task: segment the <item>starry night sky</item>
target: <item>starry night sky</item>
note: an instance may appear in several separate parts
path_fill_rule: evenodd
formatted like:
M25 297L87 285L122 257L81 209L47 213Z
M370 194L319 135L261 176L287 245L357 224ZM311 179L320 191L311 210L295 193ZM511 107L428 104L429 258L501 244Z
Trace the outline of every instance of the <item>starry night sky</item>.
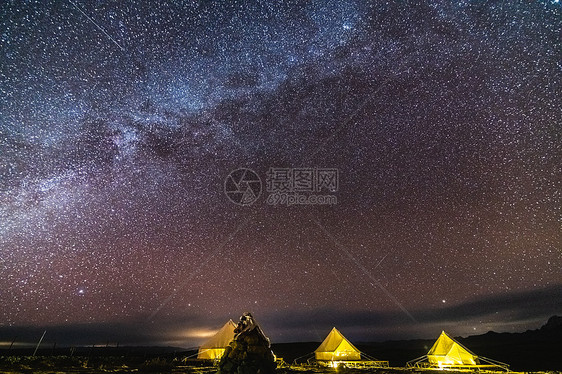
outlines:
M251 310L273 342L322 339L334 325L352 340L437 337L442 328L455 335L536 329L551 315L562 312L562 214L561 5L556 1L284 1L191 1L155 2L62 0L58 1L2 1L0 14L0 345L19 335L19 341L35 341L46 328L45 341L66 344L102 343L196 345L230 318ZM269 167L338 168L340 179L336 205L270 206L264 196L250 206L233 205L223 191L228 172L241 167L253 169L264 179Z

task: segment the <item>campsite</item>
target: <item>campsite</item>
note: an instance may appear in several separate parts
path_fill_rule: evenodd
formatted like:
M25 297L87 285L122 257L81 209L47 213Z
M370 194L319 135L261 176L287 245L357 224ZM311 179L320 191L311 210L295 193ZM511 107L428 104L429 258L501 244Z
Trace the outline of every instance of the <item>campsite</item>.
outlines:
M562 342L562 317L553 316L540 329L512 334L506 333L500 334L492 333L464 338L451 337L444 331L434 340L410 340L379 342L351 342L335 326L322 342L273 343L271 347L277 358L277 374L307 373L384 373L388 374L409 373L413 374L458 373L562 373L562 362L559 353ZM235 323L230 319L197 349L184 349L176 347L107 347L41 348L36 356L32 356L34 348L13 350L10 354L4 350L0 350L0 374L28 373L47 374L57 373L90 374L113 373L185 373L204 374L217 372L217 362L234 336ZM508 363L509 367L504 363L484 357L489 356ZM533 360L529 360L527 354L533 354Z

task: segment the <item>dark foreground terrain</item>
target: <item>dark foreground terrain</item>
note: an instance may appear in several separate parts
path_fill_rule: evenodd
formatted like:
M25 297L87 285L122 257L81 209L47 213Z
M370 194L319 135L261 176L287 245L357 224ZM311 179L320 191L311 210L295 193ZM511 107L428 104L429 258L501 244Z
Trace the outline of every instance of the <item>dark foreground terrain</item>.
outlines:
M207 374L216 373L217 368L207 363L191 359L187 360L171 355L163 355L159 357L137 356L36 356L0 356L0 373L5 374L86 374L119 373L125 374L132 373L178 373ZM414 369L409 369L402 367L393 367L381 369L338 369L324 368L308 365L290 365L283 362L277 370L277 374L326 374L330 373L345 374L438 374L443 371ZM562 371L547 370L543 371L527 371L527 373L546 374L562 374ZM463 372L447 371L451 374L467 374L466 370ZM484 374L492 374L491 371Z
M96 358L56 356L50 357L40 357L21 356L14 359L4 357L0 358L0 374L87 374L120 373L124 374L133 373L164 373L207 374L216 373L216 367L205 365L191 365L180 360L171 360L163 358L153 358L141 362L134 360L126 360L121 357L114 357ZM316 367L305 365L287 365L277 369L277 374L402 374L439 374L443 371L398 368L372 369L333 369ZM558 371L542 371L540 372L527 372L531 374L562 374ZM448 371L449 374L467 374L467 372ZM492 372L486 372L486 374L492 374Z

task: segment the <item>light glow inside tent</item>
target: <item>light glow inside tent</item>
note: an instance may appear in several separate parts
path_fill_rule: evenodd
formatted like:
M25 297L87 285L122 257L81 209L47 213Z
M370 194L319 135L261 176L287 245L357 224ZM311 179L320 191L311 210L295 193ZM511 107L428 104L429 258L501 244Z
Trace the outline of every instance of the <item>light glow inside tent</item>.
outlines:
M328 364L328 366L334 368L338 368L339 365L341 361L330 361Z
M229 320L220 330L207 341L200 346L197 357L199 359L216 360L221 358L224 353L225 349L234 337L234 330L236 326L232 320Z
M361 360L361 355L359 350L352 344L334 327L322 343L315 351L315 358L319 361L333 361L334 363L328 364L333 367L337 367L337 362L342 361L348 361Z
M440 336L427 354L427 358L430 364L436 365L441 369L448 366L471 365L479 365L478 357L466 348L447 335L443 330Z

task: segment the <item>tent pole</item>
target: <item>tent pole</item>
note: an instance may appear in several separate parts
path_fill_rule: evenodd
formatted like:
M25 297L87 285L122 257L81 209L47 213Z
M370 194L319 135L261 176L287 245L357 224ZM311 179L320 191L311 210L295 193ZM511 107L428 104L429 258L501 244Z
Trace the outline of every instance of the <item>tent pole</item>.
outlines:
M37 345L33 354L33 356L34 358L40 345L46 333L46 330L45 330L42 335Z

